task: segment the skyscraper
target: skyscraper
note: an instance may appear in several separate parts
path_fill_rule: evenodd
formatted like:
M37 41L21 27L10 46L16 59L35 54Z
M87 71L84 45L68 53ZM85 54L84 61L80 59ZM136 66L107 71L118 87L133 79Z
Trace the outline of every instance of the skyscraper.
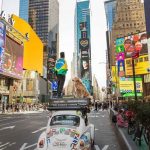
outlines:
M28 22L29 12L29 0L20 0L19 14L19 17L23 19Z
M116 7L116 0L109 0L104 2L106 16L107 24L106 38L107 44L106 58L107 62L106 60L107 63L106 66L106 70L107 82L106 80L107 84L107 89L111 83L110 82L110 69L111 71L110 62L110 38L112 37L110 37L113 25L114 19L115 19Z
M59 4L57 0L29 0L29 23L31 26L41 39L45 46L44 51L44 65L47 66L48 55L49 56L55 55L55 60L57 55L58 37L58 33L59 15Z
M115 65L115 53L114 42L116 39L117 38L127 36L132 33L132 34L136 33L140 31L141 32L146 30L145 25L144 5L144 4L140 2L142 1L136 0L117 0L116 7L116 12L115 19L113 24L111 44L112 48L111 46L111 64Z
M112 29L113 23L115 18L116 8L116 0L108 0L110 1L106 1L104 2L106 17L107 23L107 27L110 32Z
M75 63L75 68L78 70L77 75L77 76L81 78L86 87L89 92L91 92L91 83L92 79L91 70L91 55L90 38L90 4L89 0L77 0L76 4L75 15L75 54L76 56L74 57L76 64Z

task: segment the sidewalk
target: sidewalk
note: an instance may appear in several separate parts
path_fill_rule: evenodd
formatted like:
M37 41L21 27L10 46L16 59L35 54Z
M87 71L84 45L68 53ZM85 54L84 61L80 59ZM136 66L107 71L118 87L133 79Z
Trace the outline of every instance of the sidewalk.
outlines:
M40 113L44 111L45 110L41 109L39 110L31 111L27 111L13 112L6 112L4 113L0 112L0 115L5 115L18 114L27 114L36 113Z
M138 142L133 141L133 135L129 135L127 132L127 128L119 128L115 123L114 126L119 133L121 137L126 145L128 149L129 150L148 150L148 147L145 142L143 138L143 141L142 139L141 146L138 145ZM109 110L110 118L111 119L113 118L111 117L115 114L113 113L117 113L113 110L111 109Z

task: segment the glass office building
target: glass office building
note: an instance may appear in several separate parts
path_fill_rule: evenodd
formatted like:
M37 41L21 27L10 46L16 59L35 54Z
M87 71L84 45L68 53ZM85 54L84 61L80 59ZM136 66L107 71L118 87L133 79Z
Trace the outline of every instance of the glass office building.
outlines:
M116 0L108 0L110 1L106 1L104 2L106 17L107 23L107 27L110 32L112 30L113 22L115 17L116 9Z
M88 91L91 93L91 84L92 80L91 69L91 55L90 38L90 4L89 0L77 0L76 4L75 15L75 50L76 58L73 58L76 60L75 69L76 67L78 71L77 73L78 77L80 77L85 85Z
M29 0L20 0L19 13L19 17L23 19L27 22L28 22L29 12Z
M49 5L49 0L29 0L29 23L33 29L38 35L41 38L42 42L46 45L48 42L48 35L49 19L49 7L50 3Z

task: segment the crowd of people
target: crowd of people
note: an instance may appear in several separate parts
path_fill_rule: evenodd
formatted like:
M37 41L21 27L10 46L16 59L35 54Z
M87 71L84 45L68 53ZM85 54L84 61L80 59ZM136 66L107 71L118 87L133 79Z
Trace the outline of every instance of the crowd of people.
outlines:
M38 109L43 108L43 105L39 104L34 104L24 103L26 102L22 103L13 103L11 104L7 103L7 104L3 102L1 103L0 104L0 112L4 113L17 112L33 111L40 110Z
M102 110L107 110L109 108L109 102L95 102L95 103L93 103L93 106L95 111L101 110L102 109ZM111 105L111 104L110 104ZM110 107L111 107L111 106Z

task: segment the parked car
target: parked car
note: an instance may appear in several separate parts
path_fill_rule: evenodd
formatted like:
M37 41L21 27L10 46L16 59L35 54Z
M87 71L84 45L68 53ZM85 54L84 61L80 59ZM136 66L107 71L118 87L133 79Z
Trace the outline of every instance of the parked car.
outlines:
M40 135L37 146L37 150L53 150L51 149L58 150L91 150L94 144L94 125L89 123L85 112L85 110L83 114L83 108L80 110L71 109L70 111L69 107L67 111L66 107L64 111L58 111L54 112L50 118L49 118L46 130Z

